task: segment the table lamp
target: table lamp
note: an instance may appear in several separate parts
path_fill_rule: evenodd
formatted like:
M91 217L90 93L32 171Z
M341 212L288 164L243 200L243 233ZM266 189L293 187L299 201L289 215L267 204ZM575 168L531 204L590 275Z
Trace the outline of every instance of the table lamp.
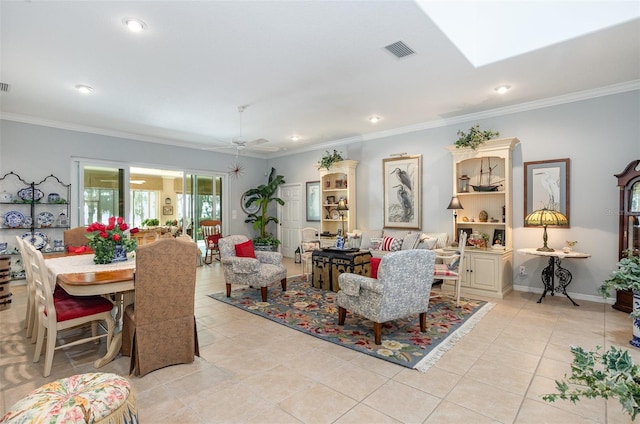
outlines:
M547 233L547 226L563 226L568 224L568 218L558 211L545 208L533 212L525 217L524 224L531 226L543 226L544 228L543 238L544 246L535 250L546 252L552 252L555 250L548 247L547 242L548 238Z
M347 234L345 234L344 223L344 217L345 211L349 210L345 199L341 197L338 203L337 209L339 212L341 218L342 224L342 235L343 237Z
M463 207L460 202L457 196L453 196L447 208L447 209L452 210L453 210L454 224L454 242L458 243L457 242L457 233L456 229L457 217L457 210L459 210L463 209Z

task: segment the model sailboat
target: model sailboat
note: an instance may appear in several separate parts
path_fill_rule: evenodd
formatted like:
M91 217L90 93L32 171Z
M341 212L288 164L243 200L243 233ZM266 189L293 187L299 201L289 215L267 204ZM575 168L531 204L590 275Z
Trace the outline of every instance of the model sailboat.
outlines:
M488 171L484 171L484 160L482 159L481 161L479 178L478 179L478 185L471 185L474 191L481 192L490 192L497 191L500 186L502 181L492 182L492 172L498 165L491 166L491 158L488 158ZM486 177L486 183L484 182Z

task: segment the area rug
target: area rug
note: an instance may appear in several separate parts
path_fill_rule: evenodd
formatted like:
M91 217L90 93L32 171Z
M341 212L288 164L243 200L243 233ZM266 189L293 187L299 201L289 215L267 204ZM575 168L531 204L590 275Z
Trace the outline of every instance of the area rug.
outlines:
M382 327L382 345L375 345L373 338L373 322L349 312L344 326L338 326L338 307L335 302L336 293L314 288L307 282L305 276L288 277L286 293L275 287L269 290L267 303L261 301L260 290L246 287L233 290L229 298L223 293L209 294L212 298L321 339L403 366L416 369L424 372L436 363L439 358L475 326L494 304L478 300L460 299L460 308L456 308L454 300L445 295L432 298L427 316L427 331L421 334L417 315L384 323Z

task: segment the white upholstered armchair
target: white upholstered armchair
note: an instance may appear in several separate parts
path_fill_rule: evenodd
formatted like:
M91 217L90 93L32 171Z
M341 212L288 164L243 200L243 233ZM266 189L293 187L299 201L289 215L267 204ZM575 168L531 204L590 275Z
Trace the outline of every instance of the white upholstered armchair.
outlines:
M378 270L377 279L350 273L344 273L339 276L339 284L341 289L337 294L336 302L339 307L338 325L344 325L347 310L373 321L374 336L375 344L381 344L381 331L382 323L415 314L419 314L420 328L422 332L426 331L426 316L434 273L435 253L429 250L420 249L393 252L383 257Z
M261 297L263 302L267 302L267 293L268 287L280 281L283 291L286 290L286 283L287 271L282 262L282 255L278 252L256 251L250 250L254 253L255 257L242 257L236 254L236 245L240 245L250 240L245 235L232 235L219 239L219 246L220 254L226 285L226 296L231 297L231 284L238 284L247 285L261 289Z

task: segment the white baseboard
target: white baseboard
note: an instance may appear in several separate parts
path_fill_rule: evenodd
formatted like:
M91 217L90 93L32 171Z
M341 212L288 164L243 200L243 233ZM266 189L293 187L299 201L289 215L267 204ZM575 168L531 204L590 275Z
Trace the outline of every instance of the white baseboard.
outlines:
M572 299L577 300L584 300L599 303L614 304L616 299L610 298L606 299L599 295L588 295L579 293L569 292L567 293ZM544 290L539 287L532 287L521 285L515 285L514 283L513 287L514 291L529 292L537 293L538 294L542 294ZM560 293L556 293L553 295L564 297L564 295ZM546 295L549 296L549 294Z

